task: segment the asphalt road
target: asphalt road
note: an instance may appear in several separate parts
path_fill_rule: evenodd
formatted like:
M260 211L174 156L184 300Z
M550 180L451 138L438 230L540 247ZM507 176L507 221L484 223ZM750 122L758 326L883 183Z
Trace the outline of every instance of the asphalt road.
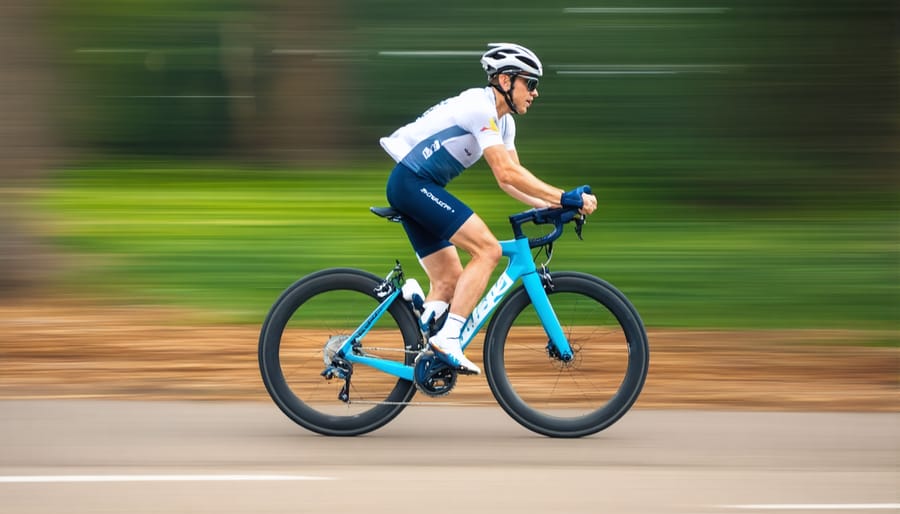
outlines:
M508 418L499 408L417 407L407 409L387 427L361 438L329 438L315 435L293 424L270 403L136 402L52 400L0 402L0 513L357 513L665 513L900 512L900 414L785 413L634 410L613 427L595 436L574 440L554 440L530 433Z

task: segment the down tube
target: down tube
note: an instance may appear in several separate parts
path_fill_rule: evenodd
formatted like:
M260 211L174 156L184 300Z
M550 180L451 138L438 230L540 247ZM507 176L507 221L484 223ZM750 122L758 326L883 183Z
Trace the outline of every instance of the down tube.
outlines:
M540 319L545 331L558 352L563 361L567 361L571 359L573 355L571 348L564 334L561 326L537 273L535 272L522 276L524 286Z

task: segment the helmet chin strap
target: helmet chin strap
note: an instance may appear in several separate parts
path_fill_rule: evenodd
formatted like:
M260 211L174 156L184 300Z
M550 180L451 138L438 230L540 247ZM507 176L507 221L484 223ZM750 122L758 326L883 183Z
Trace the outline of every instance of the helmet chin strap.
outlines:
M512 100L512 96L515 83L515 76L510 74L511 80L511 85L509 90L505 91L497 84L491 83L490 85L499 92L500 92L506 102L508 106L514 114L519 114Z

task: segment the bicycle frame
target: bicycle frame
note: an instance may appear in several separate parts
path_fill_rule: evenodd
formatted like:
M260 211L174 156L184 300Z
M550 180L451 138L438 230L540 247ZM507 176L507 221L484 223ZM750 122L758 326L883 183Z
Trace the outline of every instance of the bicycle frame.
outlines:
M573 352L554 312L532 257L528 238L519 238L511 240L500 241L502 252L509 260L506 268L480 301L464 324L461 333L461 339L463 350L468 346L496 309L520 277L551 343L564 361L572 358ZM396 377L413 381L413 366L386 359L353 353L353 346L364 338L371 328L384 314L401 293L399 287L388 295L343 344L337 354L341 358L353 364L364 364Z
M547 265L553 254L553 245L569 223L580 240L586 219L578 206L535 208L509 216L513 239L499 242L503 256L508 259L495 282L486 291L460 329L462 348L467 348L484 327L484 376L498 405L524 428L549 437L581 437L604 430L622 417L636 401L647 376L649 353L646 331L636 309L620 291L606 281L585 272L566 271L550 274ZM421 302L422 290L411 280L406 281L399 261L384 278L356 268L334 267L307 275L284 290L272 306L260 330L258 357L263 384L278 407L294 422L314 432L331 436L361 435L384 426L410 404L417 391L434 398L449 394L466 369L455 369L428 343L441 321L424 323L422 311L431 311ZM389 207L371 207L373 213L392 222L406 222L403 213ZM337 401L329 399L334 379L341 381ZM324 362L325 367L316 378L315 373ZM587 185L573 191L589 192Z

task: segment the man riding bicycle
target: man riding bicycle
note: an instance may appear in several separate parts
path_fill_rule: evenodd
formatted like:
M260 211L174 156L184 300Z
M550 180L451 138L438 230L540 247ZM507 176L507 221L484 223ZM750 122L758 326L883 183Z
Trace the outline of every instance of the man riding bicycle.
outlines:
M431 107L417 119L380 140L381 145L397 163L387 182L387 198L391 206L403 214L403 225L430 283L423 310L423 320L440 317L449 309L445 324L429 341L431 347L440 358L461 372L480 373L480 369L462 353L460 338L461 329L484 291L491 273L502 257L499 242L482 219L465 204L445 189L449 182L484 156L500 188L512 197L532 207L578 207L583 214L591 214L597 207L596 196L576 190L567 192L543 182L520 164L514 143L516 128L512 114L524 115L538 96L537 86L542 73L542 63L532 51L513 43L492 43L480 60L489 82L487 87L468 89ZM456 247L471 255L469 263L463 268Z

